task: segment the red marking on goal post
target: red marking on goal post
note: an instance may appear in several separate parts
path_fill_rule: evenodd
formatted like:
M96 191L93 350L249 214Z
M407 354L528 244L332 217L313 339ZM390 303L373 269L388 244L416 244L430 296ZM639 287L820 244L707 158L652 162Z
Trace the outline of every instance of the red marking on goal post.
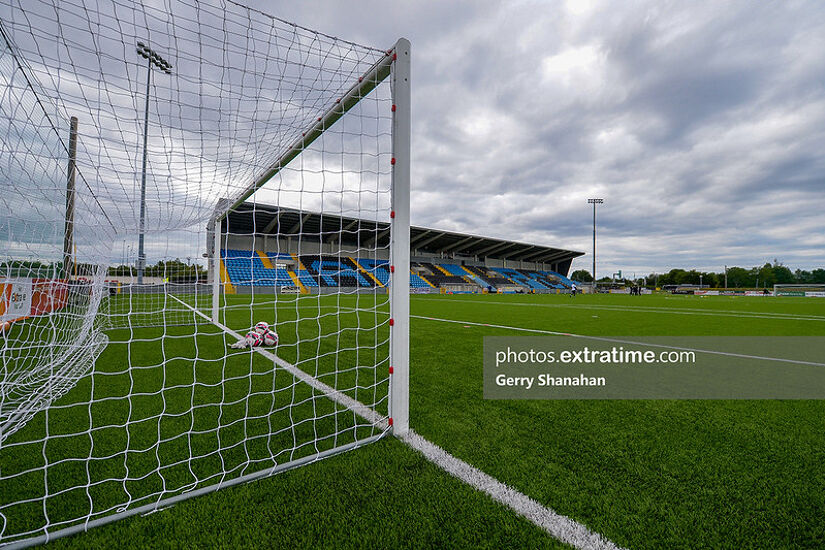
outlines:
M394 372L394 370L392 366L389 366L389 373L391 376Z
M389 325L392 326L394 326L394 319L391 318L389 321Z

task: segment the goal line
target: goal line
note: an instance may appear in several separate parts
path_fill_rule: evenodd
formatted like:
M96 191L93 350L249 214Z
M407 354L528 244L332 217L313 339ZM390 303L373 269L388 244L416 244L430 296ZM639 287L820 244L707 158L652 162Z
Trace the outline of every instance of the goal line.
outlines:
M383 437L389 428L388 418L382 416L362 403L326 384L294 365L281 358L262 347L252 347L252 351L260 354L291 373L294 377L307 384L313 388L320 391L333 401L343 405L383 431L375 439ZM217 321L173 295L169 296L218 328L237 339L241 339L242 335L223 324Z

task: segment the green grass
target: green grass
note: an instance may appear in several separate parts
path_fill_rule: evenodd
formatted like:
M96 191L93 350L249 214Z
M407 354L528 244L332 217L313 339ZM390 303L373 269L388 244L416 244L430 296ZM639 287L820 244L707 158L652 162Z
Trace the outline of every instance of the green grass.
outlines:
M825 472L825 405L819 401L485 401L482 397L482 340L487 335L524 335L508 329L440 322L414 317L411 321L411 422L413 429L451 453L557 511L566 514L621 545L636 548L689 547L738 548L819 547L825 545ZM0 451L0 475L35 468L44 453L51 458L94 452L88 475L84 460L66 463L49 472L49 488L94 479L96 511L123 499L124 486L136 497L166 487L177 490L220 470L209 450L221 446L226 468L236 474L262 465L280 445L290 446L293 434L287 423L305 413L303 426L338 434L346 443L356 420L308 390L272 374L271 364L241 351L224 361L224 338L208 322L165 330L120 328L109 332L112 343L98 361L94 376L85 379L49 413L49 433L75 433L102 425L92 436L71 436ZM562 546L529 523L437 470L397 440L385 439L367 447L253 483L187 501L168 510L122 521L56 542L56 547L179 546L263 547L267 546L556 547ZM412 296L412 315L593 335L825 335L825 300L793 298L631 296L453 296ZM281 355L331 384L336 364L366 364L386 355L386 305L375 306L373 297L290 298L261 297L251 313L244 297L233 297L225 322L238 329L277 315ZM338 375L341 388L370 379L371 392L357 395L364 402L386 394L383 374L357 368ZM59 494L47 508L51 521L89 507L85 490ZM23 477L42 488L43 472L23 474L18 488L4 479L0 505L24 493ZM309 400L295 407L273 412L273 397L293 392ZM46 428L43 414L13 438L18 441L38 438ZM21 507L31 526L42 520L42 502ZM193 447L204 459L161 468ZM89 418L88 396L104 399ZM311 409L326 407L329 416L318 423ZM169 358L162 368L142 369L134 363L155 364ZM133 361L131 370L121 363L128 347ZM122 483L126 465L134 482ZM123 453L128 435L129 447L142 452ZM143 341L125 345L131 334ZM115 426L130 419L129 428Z

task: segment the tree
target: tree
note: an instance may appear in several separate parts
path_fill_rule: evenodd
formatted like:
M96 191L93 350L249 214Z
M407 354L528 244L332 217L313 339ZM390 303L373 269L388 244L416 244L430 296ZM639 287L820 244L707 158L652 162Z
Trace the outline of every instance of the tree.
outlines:
M752 274L751 272L742 268L733 266L728 269L728 285L733 288L753 287L755 283L755 273Z
M582 269L580 269L575 271L571 274L569 278L575 281L588 283L593 281L593 278L589 271Z

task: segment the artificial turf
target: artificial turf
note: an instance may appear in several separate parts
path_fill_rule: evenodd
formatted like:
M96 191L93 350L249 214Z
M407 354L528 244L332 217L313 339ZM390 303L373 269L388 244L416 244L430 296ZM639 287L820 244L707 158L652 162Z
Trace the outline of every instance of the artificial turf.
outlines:
M825 545L825 477L820 466L825 455L825 408L820 401L492 401L482 399L482 344L484 335L522 335L506 328L440 322L434 318L594 335L798 335L825 336L825 300L813 298L708 297L593 295L412 296L411 301L411 425L417 432L462 459L546 505L631 548L692 547L735 548L815 547ZM555 547L560 545L535 527L443 473L397 441L387 440L270 478L193 499L147 517L131 518L56 542L57 546L199 546L338 546ZM275 446L268 424L242 420L251 410L271 408L266 388L274 383L266 365L256 371L256 359L225 365L223 343L203 347L197 352L204 360L204 395L186 390L199 375L193 352L185 327L167 328L165 337L133 328L128 338L113 330L111 340L122 343L140 333L150 349L166 346L160 356L175 358L140 384L154 387L147 399L204 405L195 411L226 411L227 418L203 417L212 439L203 443L201 454L226 430L227 450L238 468L250 468L246 456L265 458ZM277 298L251 311L239 295L224 320L239 328L277 310L284 355L314 374L333 372L334 350L349 348L350 360L366 359L354 343L373 350L371 360L384 355L386 306L378 297ZM154 429L135 436L144 452L135 454L136 467L156 469L187 448L161 450L165 436L153 405L147 402L144 413ZM99 391L132 391L139 371L119 367L106 377L102 371L87 382ZM192 473L179 465L146 476L146 494L153 494L159 482L182 488L193 481ZM122 440L101 438L99 448L118 458L107 475L116 480L123 477ZM357 418L330 407L328 432L346 434ZM189 435L201 414L181 408L181 425L170 425L171 434ZM373 374L369 398L380 402L384 377ZM198 342L223 338L203 322ZM67 514L88 504L82 501L53 504ZM107 491L101 482L101 502L123 490L115 481ZM343 373L346 388L367 374ZM45 420L34 418L24 430L43 429ZM294 343L296 336L312 343L303 353ZM0 466L8 473L8 449L0 452ZM205 465L196 478L206 477L216 466ZM253 415L278 423L278 415ZM280 389L301 392L291 382ZM57 404L72 403L72 392ZM103 354L118 352L114 343ZM35 524L39 510L29 510Z

